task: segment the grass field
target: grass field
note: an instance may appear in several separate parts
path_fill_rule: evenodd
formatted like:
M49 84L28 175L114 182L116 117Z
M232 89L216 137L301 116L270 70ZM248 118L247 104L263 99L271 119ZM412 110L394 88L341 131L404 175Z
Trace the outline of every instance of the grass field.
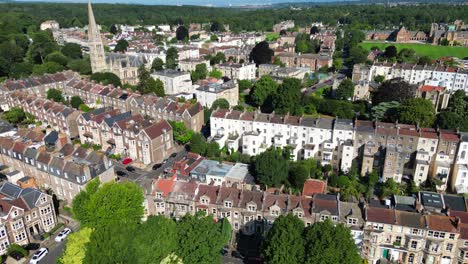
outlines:
M372 42L364 42L359 45L368 50L375 46L379 47L382 51L386 46L394 45L397 49L399 51L404 48L410 48L415 50L416 54L423 56L428 56L433 59L437 59L441 57L448 56L463 58L468 57L468 47L439 46L424 44L402 43L396 43Z

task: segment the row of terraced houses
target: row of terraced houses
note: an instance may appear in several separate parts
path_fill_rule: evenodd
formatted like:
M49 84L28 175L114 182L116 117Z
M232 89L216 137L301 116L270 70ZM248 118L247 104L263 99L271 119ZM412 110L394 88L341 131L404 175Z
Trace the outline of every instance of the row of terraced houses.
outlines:
M154 95L141 95L125 89L117 88L111 85L101 85L87 79L83 79L76 73L69 71L59 73L42 75L38 77L30 77L25 79L13 81L9 79L0 86L0 94L5 98L11 93L20 90L25 90L33 94L40 95L44 97L47 91L52 88L62 90L67 100L73 96L80 96L87 105L94 108L111 107L125 111L131 111L135 113L139 113L157 120L162 119L184 122L187 127L195 131L200 131L204 123L203 107L198 103L193 104L185 103L180 103L177 98L167 97L158 97ZM1 105L4 110L7 106L3 100Z
M211 139L231 150L239 150L248 155L257 155L271 147L290 147L294 159L304 159L313 158L317 160L323 165L330 164L336 170L347 172L354 163L363 176L375 170L385 180L392 177L397 183L406 178L412 179L418 184L422 184L430 177L439 179L437 189L443 191L450 189L459 193L468 193L468 135L447 130L437 130L430 128L420 128L414 125L342 119L303 117L286 115L268 114L257 112L244 112L233 110L220 109L213 112L210 119L211 127Z
M371 263L439 263L443 264L456 263L468 263L468 215L466 201L461 197L420 191L418 198L412 197L394 196L386 206L376 201L356 203L340 201L339 195L323 194L324 189L317 180L308 180L301 195L288 195L275 190L262 191L253 187L240 186L210 185L181 180L175 175L167 178L156 179L147 191L145 204L146 214L161 215L178 219L186 214L194 214L201 211L213 216L215 220L226 218L230 221L234 231L249 235L262 233L268 230L280 215L292 214L303 220L305 227L328 219L335 223L341 223L349 227L353 238L363 257Z

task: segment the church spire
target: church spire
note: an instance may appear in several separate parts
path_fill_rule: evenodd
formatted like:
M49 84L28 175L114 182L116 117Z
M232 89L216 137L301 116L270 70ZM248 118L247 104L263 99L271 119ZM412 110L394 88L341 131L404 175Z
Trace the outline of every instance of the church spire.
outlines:
M91 0L88 0L88 16L89 20L88 29L88 43L90 50L90 58L92 70L93 73L98 72L105 72L107 68L105 61L105 57L103 45L99 29L96 24L91 4Z

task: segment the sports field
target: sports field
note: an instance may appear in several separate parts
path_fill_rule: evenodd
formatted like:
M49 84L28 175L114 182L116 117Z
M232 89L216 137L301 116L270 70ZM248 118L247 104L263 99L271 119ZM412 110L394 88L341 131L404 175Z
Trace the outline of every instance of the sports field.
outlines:
M468 47L462 47L454 46L456 47L448 46L440 46L425 44L402 43L382 42L375 42L367 41L360 44L365 49L369 50L373 47L377 46L380 50L384 50L386 46L394 45L397 49L399 51L404 48L410 48L414 50L420 56L428 56L433 59L437 59L441 57L449 56L461 58L465 58L468 57Z

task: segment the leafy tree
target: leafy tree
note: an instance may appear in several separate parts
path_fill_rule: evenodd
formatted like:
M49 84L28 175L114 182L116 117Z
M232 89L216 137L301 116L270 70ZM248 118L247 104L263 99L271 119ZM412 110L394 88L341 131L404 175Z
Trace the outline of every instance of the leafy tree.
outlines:
M230 106L228 101L227 100L223 98L219 98L214 101L211 108L214 110L215 109L219 109L217 108L224 109L229 109Z
M448 41L449 40L445 38L440 41L440 45L445 46L447 46L451 43Z
M134 182L127 182L123 184L111 183L107 183L99 187L99 181L89 182L85 191L80 192L73 201L73 211L74 215L81 225L99 229L107 227L127 225L129 226L136 225L141 219L143 215L143 208L142 204L144 199L142 191Z
M179 239L176 254L186 263L219 263L221 259L221 254L218 254L228 242L230 238L229 234L226 234L225 230L230 227L229 222L225 219L216 223L213 220L212 216L206 216L202 213L198 213L193 216L189 214L185 215L180 221L178 225L178 233Z
M219 79L223 77L222 72L216 69L214 69L209 73L209 77L215 78Z
M92 71L91 65L89 57L86 58L73 60L68 63L67 67L72 70L78 72L83 75L89 75L93 72Z
M225 30L224 25L216 21L212 23L210 28L211 32L224 32Z
M269 186L280 187L283 183L287 183L289 168L289 163L287 158L285 158L283 151L280 149L271 148L257 156L254 162L253 167L254 174L258 182L264 185Z
M285 63L282 62L278 57L274 57L273 64L276 65L281 66L279 67L284 67L286 66Z
M185 41L189 39L189 33L188 29L184 26L179 26L176 31L176 39L180 41Z
M392 122L396 121L396 120L398 116L398 109L401 104L400 103L395 101L390 101L392 102L383 102L377 105L372 107L371 112L371 118L372 120L381 121L387 121Z
M64 55L71 59L78 59L82 58L82 53L80 45L79 45L75 43L66 43L61 49L61 51L63 54Z
M173 121L169 121L173 131L174 139L180 144L184 145L190 141L194 133L192 130L187 129L187 128L183 122Z
M349 49L349 57L347 58L346 63L351 66L355 64L363 63L366 62L367 58L368 52L360 46L356 46Z
M23 109L24 108L18 107L14 107L7 111L3 114L3 118L10 123L14 124L18 124L24 122L22 121L26 120L26 114Z
M420 65L431 65L432 63L432 59L430 57L426 56L422 56L421 58L420 56L417 63Z
M304 253L305 251L304 263L310 264L315 263L330 264L339 263L350 264L361 263L362 261L349 229L342 224L335 225L329 220L322 222L317 222L310 227L306 228L304 232L304 246L305 244Z
M47 55L45 59L46 62L54 62L63 66L67 65L68 60L66 56L64 55L59 51L55 51Z
M301 163L295 162L297 163L292 163L290 164L289 173L290 177L289 178L290 185L297 190L302 190L303 188L304 183L309 177L310 171L307 166Z
M58 44L54 40L50 31L38 31L32 35L32 43L28 51L28 57L30 61L36 64L44 63L45 57L49 54L55 51L59 50Z
M398 109L399 115L399 120L403 123L413 124L417 124L421 127L431 127L435 120L435 111L432 103L428 100L421 98L415 98L406 100Z
M33 66L33 70L32 71L34 75L43 75L47 73L52 74L52 73L56 73L64 70L64 67L61 65L57 63L53 62L46 62L42 64L37 64Z
M33 69L33 64L32 64L28 62L21 62L19 63L15 63L10 69L9 75L14 78L17 79L24 78L28 76L32 73Z
M197 64L194 72L191 73L191 80L195 82L199 80L204 79L206 78L208 73L206 64L204 63L200 63L202 64Z
M59 260L60 263L75 264L82 264L85 257L85 250L83 250L86 246L90 239L93 229L86 227L81 229L77 232L70 234L67 238L66 246L65 250L63 254Z
M200 34L194 34L190 36L190 40L193 40L191 41L196 40L200 39Z
M374 81L378 83L383 83L381 82L385 81L385 76L381 75L378 75L374 77Z
M272 228L268 231L263 248L263 254L266 263L277 264L288 264L303 263L304 259L304 242L302 238L302 234L304 230L304 225L301 220L291 214L286 215L282 215L277 218L273 224Z
M56 102L65 102L62 91L57 89L52 88L47 91L47 99L52 100Z
M118 30L116 25L114 24L112 24L109 29L109 32L113 34L114 35L118 33Z
M81 111L86 113L90 111L91 109L90 107L85 104L81 104L80 106L79 104L79 110L81 110Z
M274 53L272 49L269 48L269 44L265 41L262 41L255 45L250 54L250 61L254 62L258 65L267 63L271 63Z
M303 110L297 103L300 99L301 93L300 88L301 90L301 82L299 79L291 78L286 78L280 86L277 91L273 96L273 108L276 113L283 114L289 113L293 115L301 115Z
M80 105L84 104L83 99L82 101L81 97L77 96L72 96L70 100L70 104L73 108L78 109L79 109Z
M6 41L0 44L0 72L4 72L0 74L1 75L6 75L9 73L11 68L18 63L20 63L23 59L23 54L24 52L22 48L11 41Z
M397 48L393 45L389 45L391 46L387 46L385 49L383 56L387 58L393 58L397 56Z
M93 73L90 78L90 79L95 81L104 85L110 85L110 84L116 87L118 87L123 86L119 77L113 73L109 72L96 72L98 73Z
M163 70L164 64L163 60L159 58L155 58L152 63L152 65L151 69L154 71L159 71Z
M178 59L179 57L177 49L175 47L171 47L167 50L166 57L166 68L171 69L176 69L176 68L178 64Z
M203 155L206 151L206 140L201 133L194 133L190 140L190 144L189 147L190 151L198 154Z
M352 98L353 98L354 92L354 84L350 79L346 79L342 81L338 87L336 93L336 97L339 99L344 100L348 100Z
M209 57L210 63L210 65L214 65L218 64L222 62L225 62L226 60L225 54L221 52L219 52L214 55L216 56Z
M247 80L238 80L239 90L240 94L241 93L246 90L249 89L251 89L253 85L251 81Z
M135 225L130 225L128 226L124 224L116 225L118 224L112 224L104 226L95 229L92 233L89 241L86 245L85 252L85 257L83 263L134 263L134 261L137 257L132 249L131 244L133 236L137 233ZM112 215L112 210L106 213ZM117 186L120 184L112 183Z
M400 78L396 78L383 82L382 84L372 96L372 104L376 105L382 102L388 102L395 101L401 103L407 99L414 98L416 91L417 87L406 82Z
M310 31L310 35L314 35L320 32L320 30L317 26L313 26Z
M119 39L114 49L114 52L126 52L128 47L129 47L129 45L128 41L124 39Z
M253 104L255 106L263 106L268 97L272 95L277 90L278 86L276 82L269 76L268 75L264 75L256 82L250 92L250 100Z
M157 80L153 79L150 74L146 69L144 65L141 65L138 71L139 82L137 86L137 90L142 94L155 93L157 96L162 97L165 95L164 92L164 86L161 80L157 79Z
M338 100L327 99L321 101L318 107L318 112L324 114L334 116L336 116L340 118L344 118L351 119L355 117L354 107L352 103L350 102Z
M410 63L414 63L416 60L416 54L415 50L408 48L403 48L398 54L397 58L398 62Z
M134 243L131 243L131 247L137 257L135 264L136 263L146 264L147 263L159 263L167 256L176 251L177 247L177 238L178 236L177 225L174 220L161 216L151 216L138 228L138 232L134 233L133 239Z
M464 132L468 131L468 121L465 117L458 114L454 112L448 111L442 111L437 117L437 126L443 129L457 129L457 128Z

